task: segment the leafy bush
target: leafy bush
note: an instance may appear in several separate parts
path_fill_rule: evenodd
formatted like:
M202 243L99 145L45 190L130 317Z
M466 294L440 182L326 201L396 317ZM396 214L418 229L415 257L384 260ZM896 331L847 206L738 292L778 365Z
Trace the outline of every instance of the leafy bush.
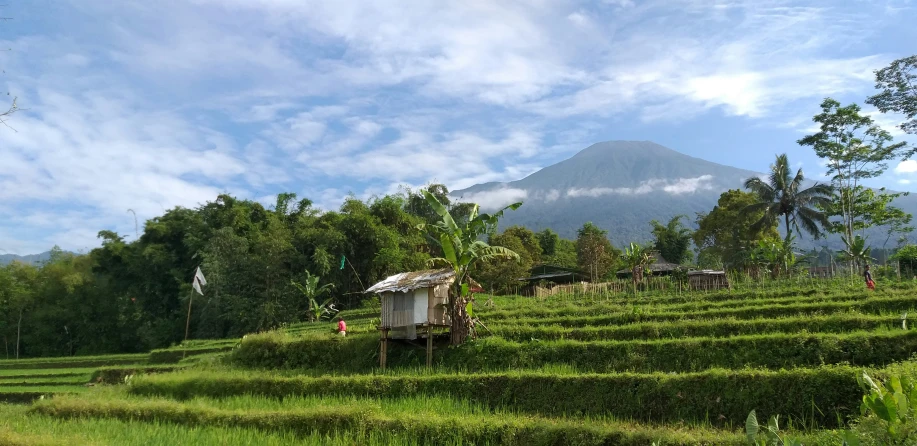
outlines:
M690 374L636 373L562 375L532 372L518 373L393 376L283 377L259 373L187 373L140 377L131 384L130 393L146 396L160 395L181 399L200 397L220 398L251 394L277 398L316 395L351 395L366 398L394 398L415 395L439 395L479 403L495 409L500 407L548 416L583 415L601 416L612 413L616 418L658 422L690 421L741 424L750 407L757 407L762 413L779 414L825 426L832 426L856 409L860 395L856 385L855 370L848 367L822 367L817 369L801 369L774 371L754 370L711 370Z
M476 417L457 415L437 415L419 412L388 413L359 405L331 407L321 406L297 407L282 411L252 410L229 410L206 406L203 402L185 405L178 402L163 400L139 401L107 400L84 400L72 398L64 398L38 402L31 412L59 418L74 418L95 417L148 422L181 424L187 426L233 427L271 431L285 431L306 434L317 432L328 434L343 432L386 432L417 440L421 444L439 445L459 439L465 444L538 445L647 445L657 441L667 445L741 445L741 436L706 430L668 429L617 422L585 423L574 420L549 420L505 414Z
M801 316L773 319L752 319L748 320L730 319L696 320L648 322L614 326L602 326L565 328L559 325L495 324L491 327L493 334L509 340L521 341L534 340L554 340L565 339L586 341L605 340L626 340L680 338L687 337L724 337L742 335L783 332L788 333L807 332L837 333L900 326L901 321L900 317L853 314L839 314L828 316Z
M153 350L149 355L148 362L152 364L173 364L177 363L186 357L200 355L211 353L224 352L231 350L235 345L219 345L215 346L208 346L197 348L177 348Z

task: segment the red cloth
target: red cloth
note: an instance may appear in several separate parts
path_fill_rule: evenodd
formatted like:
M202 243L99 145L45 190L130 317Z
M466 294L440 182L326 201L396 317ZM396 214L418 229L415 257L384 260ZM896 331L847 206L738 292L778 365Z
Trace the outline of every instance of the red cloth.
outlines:
M867 287L872 290L876 289L875 288L875 283L871 280L867 282Z
M341 332L345 332L346 330L346 324L344 320L339 320L338 325L338 330Z

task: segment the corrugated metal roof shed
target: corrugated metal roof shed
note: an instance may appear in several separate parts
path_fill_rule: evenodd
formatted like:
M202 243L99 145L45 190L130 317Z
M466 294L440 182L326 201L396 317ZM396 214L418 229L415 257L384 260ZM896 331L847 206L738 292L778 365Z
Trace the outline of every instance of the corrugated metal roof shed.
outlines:
M444 284L451 284L454 280L454 271L450 268L445 269L429 270L400 273L389 277L367 289L366 293L401 292L406 292L418 289L431 287Z

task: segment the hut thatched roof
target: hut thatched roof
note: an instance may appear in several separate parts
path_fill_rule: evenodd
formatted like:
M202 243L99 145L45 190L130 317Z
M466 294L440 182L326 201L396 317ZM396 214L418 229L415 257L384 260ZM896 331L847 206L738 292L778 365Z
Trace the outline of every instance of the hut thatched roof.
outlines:
M404 292L441 285L447 285L453 283L455 275L453 269L449 268L440 269L406 272L393 275L374 285L364 292L369 293ZM483 292L484 288L470 277L466 277L466 283L468 283L471 292Z
M454 280L454 271L450 268L443 269L427 270L401 273L390 276L366 290L367 293L400 292L405 292L445 284L451 284Z

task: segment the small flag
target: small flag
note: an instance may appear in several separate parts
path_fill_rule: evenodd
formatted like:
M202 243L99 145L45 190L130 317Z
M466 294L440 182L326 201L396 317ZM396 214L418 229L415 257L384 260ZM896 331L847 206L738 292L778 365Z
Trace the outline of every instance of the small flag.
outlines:
M340 266L340 270L343 270L345 265L345 257L343 254L341 259Z
M203 275L199 267L198 266L195 273L192 284L193 289L199 293L199 294L203 295L202 291L201 286L207 284L206 280Z
M208 283L207 282L201 271L199 267L196 270L195 276L194 276L196 280L200 282L201 285L205 285Z

